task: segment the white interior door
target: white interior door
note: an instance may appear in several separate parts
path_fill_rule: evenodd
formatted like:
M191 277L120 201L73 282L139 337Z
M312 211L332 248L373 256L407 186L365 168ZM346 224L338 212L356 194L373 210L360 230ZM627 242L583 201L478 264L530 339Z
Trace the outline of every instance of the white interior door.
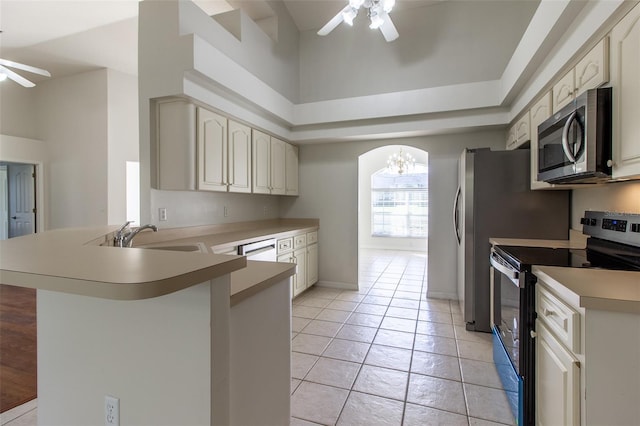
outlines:
M28 164L9 164L8 169L9 199L9 238L35 233L35 166Z
M0 165L0 240L4 240L8 238L8 219L9 215L8 206L8 171L6 165Z

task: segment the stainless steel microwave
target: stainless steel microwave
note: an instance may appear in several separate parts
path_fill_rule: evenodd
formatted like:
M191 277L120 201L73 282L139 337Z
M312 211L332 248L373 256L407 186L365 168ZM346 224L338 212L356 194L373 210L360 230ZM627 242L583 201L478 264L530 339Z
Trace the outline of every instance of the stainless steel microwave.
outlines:
M612 115L611 88L600 88L587 91L538 126L538 180L553 183L593 183L609 180L611 176L611 147L612 141L611 130Z

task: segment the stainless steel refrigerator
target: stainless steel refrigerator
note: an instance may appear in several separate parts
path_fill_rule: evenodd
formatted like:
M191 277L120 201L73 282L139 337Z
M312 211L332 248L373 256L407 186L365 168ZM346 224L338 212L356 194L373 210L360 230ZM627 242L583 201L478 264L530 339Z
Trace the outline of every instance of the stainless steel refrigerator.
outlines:
M459 160L459 182L454 204L454 229L458 243L457 293L467 330L490 332L490 267L489 260L490 248L489 237L548 239L568 240L570 224L570 193L566 190L530 190L530 151L526 149L507 151L494 151L484 149L465 149Z

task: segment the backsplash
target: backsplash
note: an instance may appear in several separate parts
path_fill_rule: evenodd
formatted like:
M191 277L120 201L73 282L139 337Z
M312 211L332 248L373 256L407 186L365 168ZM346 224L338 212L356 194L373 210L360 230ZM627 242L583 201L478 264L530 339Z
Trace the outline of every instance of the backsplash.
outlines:
M628 182L619 182L572 190L572 210L571 225L573 229L581 230L580 220L585 210L595 210L634 213L640 214L640 181L632 181Z
M197 191L171 191L151 190L151 222L162 228L169 228L250 221L278 218L279 210L279 197L267 195L205 192ZM167 221L159 221L159 208L167 208Z

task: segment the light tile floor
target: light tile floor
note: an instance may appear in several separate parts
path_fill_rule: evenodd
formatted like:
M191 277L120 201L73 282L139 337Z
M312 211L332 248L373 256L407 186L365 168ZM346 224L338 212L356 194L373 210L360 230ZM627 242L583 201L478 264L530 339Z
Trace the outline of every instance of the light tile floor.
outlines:
M361 251L360 291L346 291L317 287L309 290L293 301L291 425L477 425L514 424L514 420L492 360L491 334L470 332L465 329L457 301L426 299L426 256L414 253L389 251Z

